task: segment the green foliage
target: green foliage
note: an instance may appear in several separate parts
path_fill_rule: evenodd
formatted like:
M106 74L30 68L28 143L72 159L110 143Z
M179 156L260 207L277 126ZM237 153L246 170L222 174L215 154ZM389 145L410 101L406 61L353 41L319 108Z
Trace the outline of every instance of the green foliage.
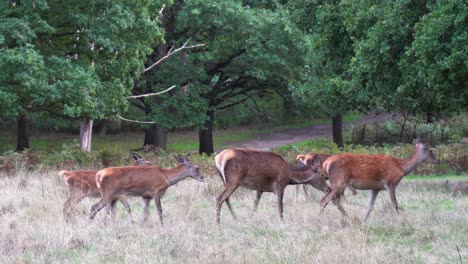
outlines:
M364 144L371 145L377 143L390 143L394 144L400 142L404 142L411 143L416 137L420 137L425 135L429 136L428 140L432 145L451 143L458 143L464 137L468 137L468 115L465 113L459 115L439 120L429 125L424 118L416 116L411 116L406 118L400 117L381 123L372 123L352 125L351 129L346 134L347 142L354 144Z
M0 79L1 95L0 106L2 118L9 118L32 111L48 111L65 116L78 119L85 118L101 118L125 110L128 103L125 97L133 86L134 78L138 77L146 57L152 51L151 47L161 41L162 35L159 26L156 11L162 6L163 2L146 0L132 1L61 1L10 2L6 1L1 3L0 19Z
M468 34L466 27L468 20L468 4L464 1L439 1L428 5L430 13L421 18L414 28L414 42L406 49L405 58L399 63L405 76L397 91L404 97L418 98L415 103L406 109L423 109L427 111L442 112L458 112L468 105L468 91L466 87L466 77L468 73L468 59L467 55L468 41Z
M270 90L286 90L288 81L297 78L302 70L304 47L301 32L287 19L286 12L275 0L268 3L256 2L250 5L245 5L240 1L215 1L197 0L199 1L177 2L165 11L166 42L179 46L191 37L193 43L205 43L204 48L190 50L180 56L174 56L164 62L164 66L146 74L139 87L145 91L161 90L161 87L168 87L174 84L181 86L187 84L184 88L157 98L147 98L143 104L151 110L148 118L170 128L193 125L201 127L207 118L206 112L221 110L258 97L267 97ZM159 54L155 51L154 62L165 53Z
M223 129L249 125L278 125L283 123L287 117L289 120L294 116L291 114L286 112L282 97L276 94L269 93L255 100L248 100L232 107L218 111L215 121L215 127Z
M82 166L87 166L87 167L97 165L93 162L98 160L95 158L99 155L95 152L91 153L86 153L81 151L79 145L75 144L69 145L63 143L61 150L57 151L53 150L52 152L48 154L43 157L43 163L47 165L55 167L62 166L66 164L71 167Z
M349 110L406 112L420 114L424 113L461 112L467 105L466 76L468 72L466 53L468 36L465 29L467 22L467 4L463 1L387 1L351 0L349 1L288 1L288 7L294 20L308 37L310 48L309 57L310 65L302 80L292 83L291 91L297 103L313 110L329 114Z

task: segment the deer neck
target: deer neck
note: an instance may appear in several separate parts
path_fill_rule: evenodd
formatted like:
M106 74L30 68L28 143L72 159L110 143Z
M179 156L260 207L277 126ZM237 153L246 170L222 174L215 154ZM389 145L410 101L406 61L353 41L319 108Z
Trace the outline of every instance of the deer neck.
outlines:
M310 169L308 168L302 169L304 168L291 167L290 170L291 176L291 180L295 183L302 183L308 181L310 176Z
M405 159L399 160L400 165L403 170L405 176L407 175L417 167L423 160L423 152L419 149L415 149L411 155Z
M177 167L172 169L166 170L162 169L163 173L167 176L169 182L169 186L175 185L177 183L182 180L186 178L187 176L185 173L186 170L185 169L184 165L180 165Z

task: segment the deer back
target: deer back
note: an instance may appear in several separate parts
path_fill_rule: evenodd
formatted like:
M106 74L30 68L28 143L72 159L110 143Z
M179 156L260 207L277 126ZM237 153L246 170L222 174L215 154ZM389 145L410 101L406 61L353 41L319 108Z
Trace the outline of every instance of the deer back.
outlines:
M392 157L385 155L348 154L338 154L340 155L335 155L326 160L323 166L323 170L330 178L331 182L339 180L346 183L355 182L354 186L360 189L369 189L382 188L387 183L398 183L404 175L403 169L399 165L398 160Z
M283 158L277 154L272 152L243 149L226 149L215 157L216 166L218 170L223 178L224 182L239 182L242 186L253 189L257 189L256 187L262 189L267 185L269 190L272 184L278 182L289 182L290 178L289 166Z
M121 167L112 167L103 169L97 172L95 180L96 180L98 188L100 188L104 185L112 185L121 189L127 189L133 187L140 187L151 186L161 184L167 184L168 180L166 175L161 172L161 168L158 166L125 166Z

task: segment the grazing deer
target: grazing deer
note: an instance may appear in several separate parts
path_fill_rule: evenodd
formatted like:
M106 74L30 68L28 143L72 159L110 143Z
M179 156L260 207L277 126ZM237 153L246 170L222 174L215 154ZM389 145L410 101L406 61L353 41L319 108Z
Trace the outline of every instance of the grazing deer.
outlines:
M83 198L88 197L92 197L97 198L101 197L100 191L97 187L96 182L96 176L97 170L85 170L71 171L63 170L59 172L59 176L65 176L65 183L68 187L70 191L70 195L64 204L63 213L66 219L68 219L71 211ZM124 206L131 218L131 211L127 201L123 197L119 197L112 201L111 206L107 208L109 214L111 210L113 214L114 212L115 204L118 199ZM140 156L135 153L129 153L134 161L134 166L149 166L150 162L144 159Z
M296 160L301 163L306 165L307 166L311 166L313 160L317 155L322 165L329 157L333 156L329 154L317 153L308 153L306 154L301 154L296 156ZM304 193L308 198L308 196L307 189L308 185L304 184L305 185L302 185ZM356 193L355 189L348 185L348 189L353 193L351 194L356 195ZM296 186L296 196L298 195L299 191L299 186L300 185Z
M300 184L312 182L315 187L326 192L329 188L321 174L320 166L318 158L315 159L311 167L302 166L301 168L290 168L286 161L278 154L271 152L243 149L227 149L215 156L215 164L219 174L224 182L224 191L217 197L216 214L217 223L220 223L220 213L223 202L226 202L230 211L234 218L236 218L229 201L230 195L240 186L249 189L256 190L256 197L254 205L254 211L257 207L261 196L263 192L274 192L277 196L278 207L280 218L283 219L283 198L284 190L288 184Z
M186 158L180 156L176 158L180 165L171 169L164 169L158 166L152 166L140 167L136 166L114 167L103 169L97 172L96 177L96 182L101 194L101 200L91 207L90 219L94 219L95 215L105 206L113 201L122 195L141 196L144 200L143 216L142 223L147 219L149 203L153 198L155 202L161 225L163 225L161 197L169 187L186 178L191 177L201 182L205 179L199 173L199 168Z
M321 207L320 212L322 213L329 202L333 200L342 214L348 216L340 203L340 197L347 185L360 190L370 190L369 208L364 220L366 220L373 209L375 200L380 190L387 190L396 212L399 210L396 198L395 190L398 185L404 176L408 174L419 164L424 161L437 164L441 162L436 159L432 151L423 143L417 142L412 153L408 158L400 160L386 155L345 154L341 154L335 155L326 160L323 164L322 170L330 179L330 183L332 191L326 195L321 200Z

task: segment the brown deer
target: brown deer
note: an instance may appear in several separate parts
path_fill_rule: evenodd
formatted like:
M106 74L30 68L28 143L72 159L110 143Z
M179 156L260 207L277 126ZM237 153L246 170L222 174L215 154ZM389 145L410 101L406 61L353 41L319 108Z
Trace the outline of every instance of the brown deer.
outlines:
M432 151L425 144L418 141L415 146L412 154L405 159L400 160L390 156L384 155L344 154L335 155L326 160L323 164L322 170L330 179L330 183L332 191L326 195L321 200L321 207L320 212L322 213L329 202L333 200L341 213L347 217L347 214L340 203L340 197L347 185L360 190L370 190L369 208L364 219L366 221L373 208L376 197L381 190L387 190L393 205L397 213L399 209L396 198L395 190L398 185L404 176L408 174L419 164L424 161L437 164L441 162L436 159Z
M322 165L329 157L333 156L329 154L317 153L308 153L306 154L301 154L296 156L296 160L301 163L306 165L307 166L311 166L313 160L317 155ZM308 193L307 190L308 184L304 184L302 185L305 196L308 197ZM356 193L355 189L348 185L348 189L353 193L351 194L356 195ZM296 186L296 196L298 195L299 191L299 186L300 185Z
M98 198L101 197L100 191L97 187L96 182L96 176L97 170L85 170L71 171L63 170L59 172L59 176L65 176L64 180L69 189L70 193L69 197L64 204L63 213L66 219L68 219L71 211L83 198L88 197ZM131 212L130 208L126 199L122 197L119 197L111 203L110 207L106 208L108 213L112 212L114 217L114 210L116 201L119 200L124 206L131 218ZM150 162L144 159L137 154L132 152L130 155L133 160L135 166L149 166Z
M180 165L171 169L165 169L158 166L150 166L140 167L136 166L114 167L103 169L97 172L96 177L96 182L101 194L101 200L91 207L90 219L94 219L95 215L105 206L119 197L123 195L139 196L143 197L144 201L143 217L142 222L146 220L148 213L148 207L151 199L154 199L159 217L161 225L163 225L161 197L169 187L186 178L191 177L201 182L205 179L200 175L199 168L185 157L178 156L176 158Z
M215 157L215 165L224 183L224 191L217 197L216 214L217 223L220 223L220 213L223 202L226 202L230 211L234 218L236 218L229 201L229 197L239 186L256 191L256 197L254 205L254 211L257 207L260 199L263 192L274 192L277 196L278 207L280 218L283 219L283 198L284 190L288 184L299 184L313 182L314 187L324 191L329 191L329 188L321 174L320 164L318 158L314 159L312 167L303 166L300 168L290 168L288 164L282 157L277 154L272 152L233 148L224 150Z

